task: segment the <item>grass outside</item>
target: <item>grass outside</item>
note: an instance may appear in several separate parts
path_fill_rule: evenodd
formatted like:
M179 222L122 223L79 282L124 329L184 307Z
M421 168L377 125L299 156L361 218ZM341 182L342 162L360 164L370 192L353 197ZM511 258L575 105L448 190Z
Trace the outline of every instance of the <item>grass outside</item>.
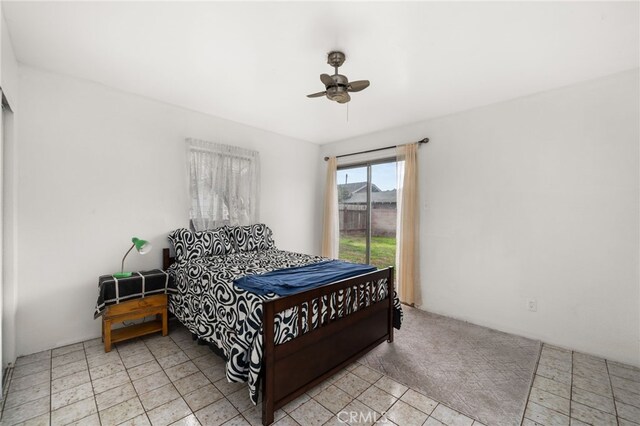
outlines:
M396 238L392 237L372 236L371 247L371 257L369 263L379 268L391 266L395 266L395 260ZM366 240L365 236L340 236L339 257L342 259L359 263L365 263Z

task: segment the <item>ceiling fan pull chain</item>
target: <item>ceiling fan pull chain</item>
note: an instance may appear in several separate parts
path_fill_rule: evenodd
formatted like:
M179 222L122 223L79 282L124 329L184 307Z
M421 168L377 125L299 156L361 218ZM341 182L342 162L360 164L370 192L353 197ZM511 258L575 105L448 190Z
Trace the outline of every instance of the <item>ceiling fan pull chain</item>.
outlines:
M348 119L346 120L348 124L349 120L349 103L346 104L347 108L347 116L346 118Z

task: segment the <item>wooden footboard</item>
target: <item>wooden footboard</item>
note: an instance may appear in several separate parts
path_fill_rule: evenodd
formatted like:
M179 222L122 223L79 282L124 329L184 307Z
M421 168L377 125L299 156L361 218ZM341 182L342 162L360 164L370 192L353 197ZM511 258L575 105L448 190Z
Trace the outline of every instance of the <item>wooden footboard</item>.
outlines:
M384 341L393 342L393 315L394 271L391 267L263 303L264 354L263 359L263 425L270 425L273 421L276 410L347 366ZM283 344L274 344L274 322L277 314L288 309L295 309L297 318L297 337ZM386 297L378 300L380 280L386 280L388 288Z

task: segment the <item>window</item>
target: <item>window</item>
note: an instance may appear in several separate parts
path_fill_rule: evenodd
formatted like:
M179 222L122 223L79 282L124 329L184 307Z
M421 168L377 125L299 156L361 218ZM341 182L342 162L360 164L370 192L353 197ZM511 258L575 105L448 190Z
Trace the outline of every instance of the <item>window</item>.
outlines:
M226 225L248 225L258 222L259 178L259 152L230 146L191 139L188 139L190 188L191 202L190 217L192 228L196 230L208 229Z
M397 192L396 163L395 159L388 159L379 161L339 167L337 173L339 229L339 258L360 263L368 263L381 268L395 265L396 240L397 202Z

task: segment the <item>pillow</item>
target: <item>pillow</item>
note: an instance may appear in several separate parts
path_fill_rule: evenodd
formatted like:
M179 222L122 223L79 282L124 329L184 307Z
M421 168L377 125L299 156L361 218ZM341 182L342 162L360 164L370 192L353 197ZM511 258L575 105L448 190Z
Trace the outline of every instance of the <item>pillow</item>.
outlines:
M217 229L194 232L184 228L176 230L169 234L168 239L172 243L175 250L176 260L178 262L186 261L198 258L224 255L233 252L233 247L227 233L226 228L215 228Z
M241 252L246 252L260 250L266 250L275 247L275 244L272 237L272 232L270 228L264 224L253 224L255 225L228 227L227 229L232 243L236 251Z

